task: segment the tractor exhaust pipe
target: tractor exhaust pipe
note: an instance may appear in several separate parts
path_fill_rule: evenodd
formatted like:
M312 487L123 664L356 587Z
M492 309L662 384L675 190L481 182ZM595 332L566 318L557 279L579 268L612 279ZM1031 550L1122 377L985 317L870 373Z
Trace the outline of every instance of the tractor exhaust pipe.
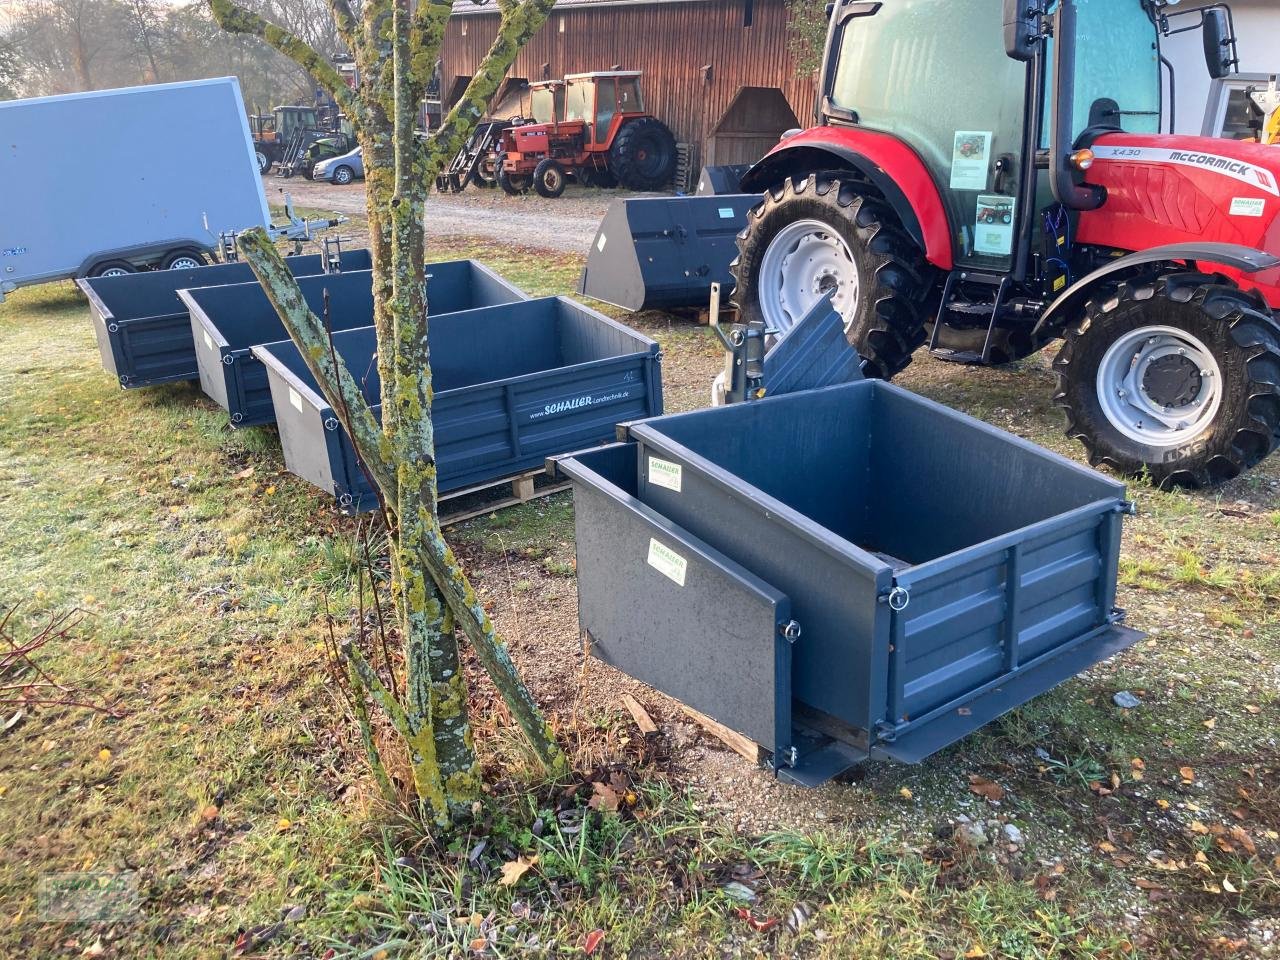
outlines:
M1103 187L1082 182L1069 161L1074 146L1072 141L1076 56L1077 16L1075 0L1060 0L1053 18L1054 53L1053 98L1054 107L1051 119L1050 143L1051 185L1055 199L1069 209L1084 211L1098 209L1106 199Z

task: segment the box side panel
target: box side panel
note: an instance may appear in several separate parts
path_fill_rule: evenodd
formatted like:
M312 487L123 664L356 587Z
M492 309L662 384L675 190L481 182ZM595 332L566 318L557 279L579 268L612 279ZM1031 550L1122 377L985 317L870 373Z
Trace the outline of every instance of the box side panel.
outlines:
M193 380L199 377L191 320L185 311L164 316L153 316L120 323L115 334L123 364L118 371L123 387L138 387L180 380Z
M277 424L286 466L290 472L332 495L337 495L332 466L328 453L328 440L323 411L317 408L304 397L283 377L267 365L266 369L270 389L274 417Z
M888 619L877 599L883 587L876 573L838 550L825 549L745 492L735 492L715 483L689 463L641 442L639 499L788 595L803 634L794 649L794 692L797 700L863 731L883 716L887 689Z
M779 690L776 659L780 628L789 619L785 597L738 571L732 562L673 525L665 524L603 480L584 472L575 477L575 518L580 624L589 637L590 653L773 750L785 748L791 720L779 713L790 703L786 690Z
M894 615L895 647L891 722L912 722L936 710L981 693L985 686L1005 679L1040 658L1056 654L1111 623L1115 587L1111 557L1118 542L1119 513L1106 503L1033 527L1025 536L1011 535L995 546L974 548L955 559L899 574L897 581L910 595L906 608Z
M202 391L224 409L229 409L228 377L223 360L223 348L217 343L209 326L197 310L193 308L190 319L199 379Z

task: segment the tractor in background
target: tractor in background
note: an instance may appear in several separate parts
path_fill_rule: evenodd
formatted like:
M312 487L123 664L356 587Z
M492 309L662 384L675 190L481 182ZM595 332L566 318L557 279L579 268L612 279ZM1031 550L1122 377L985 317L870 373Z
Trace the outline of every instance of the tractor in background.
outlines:
M830 296L869 375L892 378L924 344L941 359L978 364L1009 363L1063 339L1053 363L1056 402L1093 464L1148 477L1163 487L1208 485L1235 477L1269 455L1280 439L1280 152L1261 143L1162 134L1162 38L1200 30L1210 76L1221 79L1239 69L1232 18L1224 3L1177 12L1164 0L1004 0L1003 7L988 0L838 0L832 5L820 82L819 125L786 137L743 177L741 189L763 195L738 238L734 299L743 318L781 334ZM951 91L946 110L937 109L938 90Z
M515 123L503 131L500 148L493 153L498 184L511 196L526 192L531 187L541 196L552 198L562 195L570 176L585 185L608 186L620 185L634 190L654 190L668 185L674 173L677 159L675 138L667 126L644 110L639 71L610 71L567 75L564 80L532 84L530 88L530 111L534 122Z

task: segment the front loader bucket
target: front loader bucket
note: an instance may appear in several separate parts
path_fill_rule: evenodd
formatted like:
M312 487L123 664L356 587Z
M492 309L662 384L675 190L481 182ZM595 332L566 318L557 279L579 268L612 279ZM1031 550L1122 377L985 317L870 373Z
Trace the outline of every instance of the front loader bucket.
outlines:
M579 294L632 311L707 305L712 284L718 281L727 292L734 285L729 268L737 253L736 234L745 226L747 213L761 198L751 193L720 196L639 198L613 201L601 224L578 285Z
M695 193L699 196L707 196L736 194L741 192L740 182L752 164L733 164L729 165L706 166L702 168Z

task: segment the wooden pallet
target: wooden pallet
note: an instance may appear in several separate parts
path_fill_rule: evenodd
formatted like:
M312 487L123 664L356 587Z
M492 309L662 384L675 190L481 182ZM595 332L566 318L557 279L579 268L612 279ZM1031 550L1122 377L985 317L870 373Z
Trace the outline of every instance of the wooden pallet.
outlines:
M520 474L472 486L445 494L440 497L441 516L441 526L447 526L513 506L530 502L569 489L571 485L568 481L536 487L534 481L547 475L543 469L535 469ZM496 491L510 484L510 495L496 500L488 501L481 505L460 509L455 512L446 512L448 502L486 491Z

